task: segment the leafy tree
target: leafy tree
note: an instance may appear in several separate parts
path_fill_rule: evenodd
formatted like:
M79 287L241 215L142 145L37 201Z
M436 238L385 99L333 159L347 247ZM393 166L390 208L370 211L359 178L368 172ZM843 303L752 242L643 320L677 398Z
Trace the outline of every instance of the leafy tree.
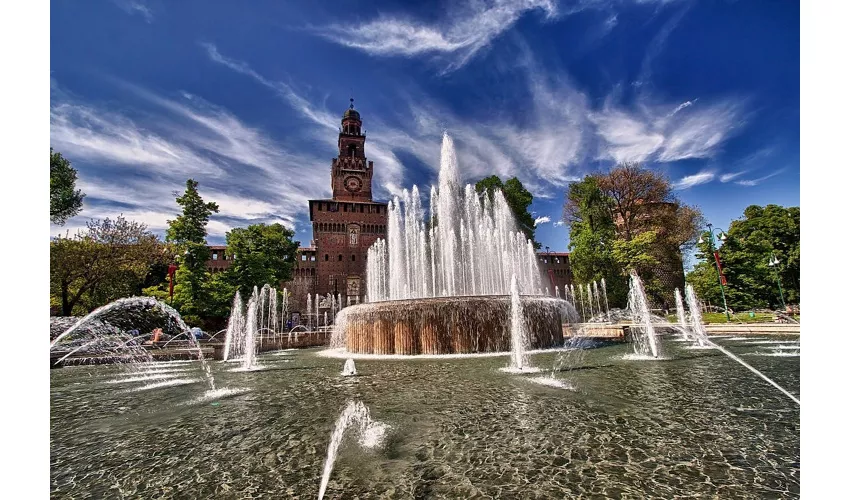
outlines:
M727 237L718 250L728 285L724 289L728 306L738 310L762 307L778 307L781 303L776 279L778 273L786 303L798 303L800 298L800 207L787 208L776 205L759 206L751 205L744 210L743 218L733 221L727 232ZM716 304L722 304L715 267L714 258L708 246L709 237L707 231L698 245L697 258L701 260L688 275L687 280L693 284L698 294ZM780 261L775 271L768 263L772 254Z
M261 286L267 283L274 286L291 278L299 242L292 240L295 232L277 223L272 225L260 224L251 225L246 228L237 228L227 233L227 253L235 258L227 271L231 282L237 286L243 297L249 296L254 286Z
M614 245L616 241L616 230L606 198L599 187L598 179L592 176L587 176L581 181L573 183L569 186L564 214L565 223L570 226L570 265L574 280L579 283L605 280L611 306L625 306L627 286L623 274L614 254Z
M118 298L138 293L150 268L168 260L166 249L154 234L148 231L144 224L126 220L120 216L116 219L93 220L87 223L87 229L69 238L57 237L50 242L50 276L51 302L57 305L62 315L83 314Z
M477 182L475 185L476 192L480 194L488 193L487 194L492 202L494 190L498 189L502 191L507 203L514 215L519 229L522 230L526 237L532 241L536 250L542 246L535 239L535 220L528 209L533 201L533 196L515 176L503 183L501 179L496 175L492 175Z
M75 184L77 177L77 172L71 165L70 161L64 158L59 152L54 152L51 147L50 152L50 221L55 224L64 225L66 221L79 213L82 209L84 195L79 189L75 189Z
M174 304L182 314L194 319L203 314L205 298L205 285L209 274L206 269L206 263L210 256L210 251L206 243L207 227L210 216L220 210L215 202L204 202L197 190L198 182L188 178L185 192L175 200L183 208L182 212L176 219L168 221L169 226L166 231L166 241L175 245L177 249L179 269L176 276Z

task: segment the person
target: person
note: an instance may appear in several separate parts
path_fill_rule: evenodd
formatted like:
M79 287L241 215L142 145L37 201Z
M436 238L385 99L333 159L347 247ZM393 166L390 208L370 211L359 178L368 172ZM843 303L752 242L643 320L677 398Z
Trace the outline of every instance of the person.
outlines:
M162 334L162 328L157 328L153 330L152 335L153 335L151 341L153 343L155 343L159 341Z
M286 325L287 330L291 330L292 328L292 320L290 319L291 320L287 320Z

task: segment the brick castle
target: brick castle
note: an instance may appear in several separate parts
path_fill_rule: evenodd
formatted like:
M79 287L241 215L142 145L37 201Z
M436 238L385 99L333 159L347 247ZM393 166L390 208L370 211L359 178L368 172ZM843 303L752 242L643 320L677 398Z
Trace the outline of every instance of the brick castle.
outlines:
M309 212L313 235L310 246L298 248L292 280L279 284L291 293L290 310L300 315L306 314L307 295L324 297L329 293L342 296L347 305L361 303L365 300L366 260L368 248L379 238L385 237L387 228L387 203L372 200L373 162L367 160L365 152L366 137L362 130L362 120L352 101L343 115L338 140L338 156L331 161L331 179L332 195L329 199L309 200ZM568 253L540 252L538 256L543 285L552 293L555 285L562 290L572 282ZM224 246L211 246L212 255L207 267L212 272L218 272L229 267L231 261Z

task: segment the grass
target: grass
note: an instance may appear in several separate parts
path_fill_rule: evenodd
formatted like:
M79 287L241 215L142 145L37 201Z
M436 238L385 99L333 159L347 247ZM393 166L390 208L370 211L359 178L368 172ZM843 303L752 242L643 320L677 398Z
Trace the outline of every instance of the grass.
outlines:
M755 313L754 317L750 317L749 311L732 314L731 317L731 322L736 323L774 323L775 318L773 314ZM727 319L726 314L721 312L716 313L712 312L703 313L703 322L708 323L726 323ZM668 322L675 323L678 321L676 315L667 315ZM799 321L799 316L795 314L794 318Z

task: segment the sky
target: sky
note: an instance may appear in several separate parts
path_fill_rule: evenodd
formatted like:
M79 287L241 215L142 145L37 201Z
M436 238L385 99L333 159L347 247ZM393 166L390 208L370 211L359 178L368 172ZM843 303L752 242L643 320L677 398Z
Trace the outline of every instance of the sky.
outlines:
M654 0L461 0L440 2L328 1L321 2L104 0L99 2L52 1L50 12L50 144L78 169L78 186L86 195L82 212L62 227L51 225L51 235L73 233L91 218L126 216L161 234L179 210L174 199L190 177L198 181L201 195L221 208L208 225L210 244L224 244L226 231L254 223L284 223L306 247L312 238L306 201L331 195L330 172L341 117L353 96L366 136L366 155L375 165L373 198L384 201L417 184L421 189L437 182L441 138L444 131L454 138L462 180L472 183L486 176L518 177L533 194L538 240L552 251L568 251L568 229L561 220L567 185L592 172L606 172L619 162L638 161L668 177L682 202L700 207L708 221L724 229L751 204L800 205L800 15L798 2Z

